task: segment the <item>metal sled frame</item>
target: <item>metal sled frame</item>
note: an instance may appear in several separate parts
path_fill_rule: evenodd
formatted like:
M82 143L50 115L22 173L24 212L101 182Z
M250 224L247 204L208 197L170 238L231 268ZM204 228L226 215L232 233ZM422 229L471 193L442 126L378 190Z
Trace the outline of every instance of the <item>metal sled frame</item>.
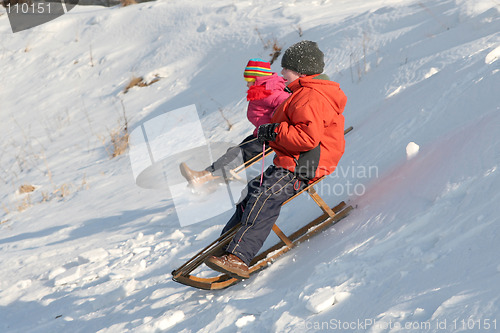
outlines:
M285 202L285 204L292 200L297 196L306 191L318 205L322 209L324 213L313 221L288 236L287 237L275 223L272 229L280 239L280 242L255 257L250 264L249 271L251 275L266 267L277 258L284 254L302 242L308 239L314 235L333 225L348 215L353 208L347 205L343 202L332 208L329 207L314 189L314 185L321 181L323 177L309 185L303 190ZM208 278L194 276L190 274L202 264L209 256L214 255L218 256L224 253L222 249L230 242L240 226L239 224L229 230L194 256L180 267L172 272L172 279L177 282L200 289L211 290L223 289L228 287L241 281L226 274Z

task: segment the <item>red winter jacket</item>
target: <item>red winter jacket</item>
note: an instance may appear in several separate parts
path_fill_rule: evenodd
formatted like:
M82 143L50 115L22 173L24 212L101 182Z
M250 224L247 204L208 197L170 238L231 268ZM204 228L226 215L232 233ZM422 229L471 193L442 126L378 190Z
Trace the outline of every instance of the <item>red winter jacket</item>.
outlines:
M256 138L258 127L263 124L269 123L273 112L280 104L288 98L290 94L284 91L286 85L284 79L273 72L273 75L269 76L257 77L254 85L249 88L247 98L249 101L247 112L247 119L256 127L253 133Z
M276 140L270 144L276 154L274 161L275 166L282 167L295 173L301 179L314 181L323 176L333 172L344 152L345 145L344 134L344 117L342 113L346 104L347 98L336 82L330 81L325 74L302 77L296 80L287 86L293 91L291 97L277 108L271 120L272 123L280 123L276 130L277 134Z

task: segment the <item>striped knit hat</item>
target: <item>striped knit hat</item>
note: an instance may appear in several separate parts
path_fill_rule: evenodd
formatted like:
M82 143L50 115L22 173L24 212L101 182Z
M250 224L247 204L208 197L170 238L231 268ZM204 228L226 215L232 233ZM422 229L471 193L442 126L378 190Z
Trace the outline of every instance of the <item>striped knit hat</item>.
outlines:
M259 58L252 58L254 59L250 59L244 71L244 79L249 82L254 82L257 77L264 76L269 76L273 74L271 71L270 63L266 62L263 60Z

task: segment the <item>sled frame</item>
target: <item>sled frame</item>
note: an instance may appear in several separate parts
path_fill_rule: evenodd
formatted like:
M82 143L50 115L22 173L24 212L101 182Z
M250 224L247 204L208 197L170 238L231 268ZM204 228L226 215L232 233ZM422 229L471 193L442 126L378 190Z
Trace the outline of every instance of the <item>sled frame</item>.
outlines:
M325 178L322 177L286 201L283 205L289 202L302 193L307 192L318 206L323 210L323 214L287 237L275 223L272 228L273 232L279 237L280 241L276 244L258 255L252 260L249 266L249 274L251 275L266 267L278 258L289 251L300 243L308 239L336 223L348 215L353 208L342 202L332 208L329 207L314 189L315 185ZM224 254L223 248L230 243L240 226L240 223L226 232L191 258L187 262L171 273L173 280L182 284L200 289L211 290L223 289L242 281L227 274L222 274L218 276L208 278L195 276L191 274L194 270L204 263L207 258L212 255L219 256Z
M258 255L251 262L249 268L249 273L253 274L266 267L278 258L299 244L333 225L348 215L353 208L346 205L343 201L331 209L314 189L315 185L325 178L323 177L309 185L301 191L283 203L283 206L304 192L308 193L316 204L321 208L323 214L317 218L293 233L287 237L275 223L272 228L273 232L279 237L280 241L276 244ZM212 255L219 256L224 254L224 248L229 244L239 228L241 224L237 224L203 249L176 270L172 271L172 279L177 282L200 289L209 290L214 290L223 289L242 281L227 274L222 274L215 277L206 278L196 276L191 274L195 269L202 265L207 258ZM229 171L235 179L239 179L238 173L253 165L262 159L262 155L259 154L241 165ZM344 135L352 131L353 127L351 126L344 130ZM265 157L272 152L272 148L269 147L264 154Z

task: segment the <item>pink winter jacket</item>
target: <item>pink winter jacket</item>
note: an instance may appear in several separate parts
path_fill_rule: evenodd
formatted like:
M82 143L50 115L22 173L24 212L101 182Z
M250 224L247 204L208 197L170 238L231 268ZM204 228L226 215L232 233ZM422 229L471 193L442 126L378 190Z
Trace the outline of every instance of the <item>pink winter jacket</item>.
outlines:
M249 88L248 95L249 104L247 111L247 118L255 127L253 134L256 138L257 135L258 127L263 124L270 123L271 116L276 108L289 97L289 93L284 91L286 84L284 79L275 73L270 76L257 77L254 85Z

